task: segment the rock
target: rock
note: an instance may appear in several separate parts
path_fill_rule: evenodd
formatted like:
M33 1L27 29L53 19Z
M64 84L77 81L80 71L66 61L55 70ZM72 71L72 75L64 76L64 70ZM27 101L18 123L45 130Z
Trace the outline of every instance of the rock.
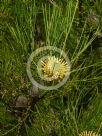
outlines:
M21 108L28 106L28 99L25 95L21 94L23 95L20 95L16 98L15 105L16 108L22 107Z
M33 85L30 89L29 92L32 97L39 97L40 94L39 91L38 87L37 87Z

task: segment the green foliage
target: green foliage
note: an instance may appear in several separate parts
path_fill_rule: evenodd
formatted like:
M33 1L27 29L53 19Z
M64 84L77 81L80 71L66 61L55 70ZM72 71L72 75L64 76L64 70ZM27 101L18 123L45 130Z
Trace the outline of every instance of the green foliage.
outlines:
M82 11L83 18L79 18L79 5L78 1L69 0L65 1L51 0L46 1L26 0L1 0L0 3L1 7L0 8L0 42L1 50L0 48L1 78L0 105L0 135L15 136L19 135L26 136L78 136L80 132L86 130L99 132L102 136L102 84L102 37L101 29L102 19L101 15L102 11L101 8L102 2L93 1L93 6L91 6L89 1L85 1L82 3L83 7L83 11ZM47 92L43 91L44 97L35 103L29 94L29 91L31 84L27 77L26 70L26 63L28 58L32 51L39 47L45 45L55 46L65 51L71 61L71 74L69 79L65 85L59 89L50 91ZM15 101L18 95L25 94L28 98L28 106L22 109L17 109L15 106ZM90 7L92 13L90 16L90 10L86 7ZM80 27L80 21L84 23ZM93 13L96 20L92 17ZM38 58L34 61L36 62Z

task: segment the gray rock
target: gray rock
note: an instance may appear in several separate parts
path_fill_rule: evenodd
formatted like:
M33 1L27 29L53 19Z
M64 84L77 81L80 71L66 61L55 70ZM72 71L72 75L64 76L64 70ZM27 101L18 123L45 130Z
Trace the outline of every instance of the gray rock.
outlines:
M27 106L28 104L28 98L24 95L20 95L16 98L15 105L16 108L22 107L22 108Z
M29 92L32 97L39 97L40 93L38 87L37 87L33 85L30 89Z

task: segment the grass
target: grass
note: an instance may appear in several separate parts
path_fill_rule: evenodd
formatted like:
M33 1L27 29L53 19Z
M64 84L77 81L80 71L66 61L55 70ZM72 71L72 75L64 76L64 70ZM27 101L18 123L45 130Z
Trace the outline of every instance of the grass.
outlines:
M14 2L11 0L1 0L0 3L1 7L0 8L0 42L1 50L0 48L1 78L0 105L0 135L15 136L19 135L24 136L78 136L80 132L87 130L88 131L94 131L99 133L102 135L102 79L102 42L101 25L102 21L101 12L101 8L102 2L98 3L93 1L93 6L90 5L89 1L83 2L82 18L79 18L79 8L78 1L74 1L70 0L65 2L59 1L45 1L23 0L22 1L18 0ZM27 76L26 69L26 65L29 55L39 47L46 46L46 45L55 46L61 49L66 52L71 62L71 73L69 79L66 84L57 90L47 91L43 90L40 94L42 99L32 98L28 91L32 85ZM17 97L23 93L28 99L29 105L20 109L15 107L15 102ZM89 19L88 16L92 10L94 17L91 15ZM80 21L84 22L80 27ZM40 54L40 57L44 55L45 54ZM89 11L88 7L90 7L91 11ZM97 19L100 21L97 24ZM36 57L35 63L38 59ZM95 22L95 17L97 18ZM36 76L35 78L39 80Z

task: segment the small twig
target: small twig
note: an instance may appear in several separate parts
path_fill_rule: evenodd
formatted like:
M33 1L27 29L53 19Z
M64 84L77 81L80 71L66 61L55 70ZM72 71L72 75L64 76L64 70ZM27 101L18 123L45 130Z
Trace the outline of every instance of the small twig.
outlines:
M52 5L57 6L57 5L53 0L49 0L49 1Z

